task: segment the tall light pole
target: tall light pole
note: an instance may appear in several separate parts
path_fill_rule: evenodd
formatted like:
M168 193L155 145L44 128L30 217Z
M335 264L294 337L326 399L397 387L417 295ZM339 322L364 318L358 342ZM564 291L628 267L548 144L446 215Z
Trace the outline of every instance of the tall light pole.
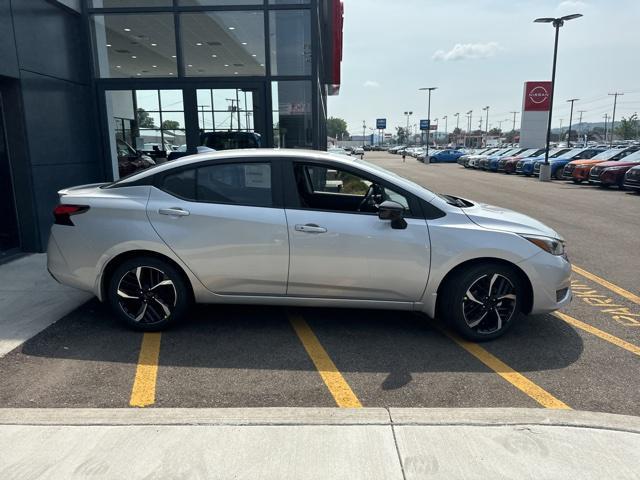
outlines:
M615 92L617 93L610 93L607 95L614 96L614 103L612 120L611 127L611 139L610 146L612 146L614 138L615 124L615 118L617 101L617 97L625 94L623 93Z
M366 122L367 121L363 120L363 149L365 145L366 131Z
M468 133L469 138L471 134L472 116L473 110L471 110L467 112L468 120L468 129L467 131ZM465 144L466 146L466 141Z
M514 111L513 111L509 113L512 113L513 115L513 124L512 131L515 132L516 128L516 115L520 112Z
M586 111L582 110L578 112L580 115L579 119L580 129L580 134L582 136L580 137L584 137L584 126L582 122L583 114L584 113L586 113ZM586 141L584 141L584 138L583 139L583 146L586 146Z
M610 116L606 113L604 115L604 141L606 144L607 138L608 118Z
M573 98L566 101L571 103L571 105L568 134L567 141L567 147L570 147L571 132L572 122L572 118L573 112L574 102L580 100L577 98Z
M418 89L420 90L418 91L427 91L428 93L428 112L427 117L429 128L429 130L427 130L427 142L425 156L425 162L426 164L429 158L429 148L430 126L430 110L431 92L437 89L439 87L423 87Z
M484 111L486 111L486 117L485 128L486 132L485 141L485 146L488 141L489 131L489 121L488 123L489 108L491 107L487 106L482 109Z
M410 116L414 113L411 111L405 111L404 113L406 117L406 129L405 133L407 137L407 145L409 142L409 126Z
M553 56L551 88L549 103L549 114L546 139L545 160L543 165L541 165L539 177L539 181L549 181L551 174L551 167L548 160L549 156L549 148L551 131L551 127L553 103L555 84L559 30L563 26L565 21L582 17L582 14L573 14L557 18L538 18L533 21L536 23L551 23L555 30L554 52Z
M559 130L560 128L559 137L559 144L562 138L562 134L563 132L562 128L563 122L563 118L560 118L559 121Z
M437 137L438 129L437 131L438 125L438 118L436 118L434 119L434 123L436 127L436 128L434 136L434 140L437 145ZM429 131L429 136L430 134L430 129ZM430 126L431 128L431 124L429 124Z

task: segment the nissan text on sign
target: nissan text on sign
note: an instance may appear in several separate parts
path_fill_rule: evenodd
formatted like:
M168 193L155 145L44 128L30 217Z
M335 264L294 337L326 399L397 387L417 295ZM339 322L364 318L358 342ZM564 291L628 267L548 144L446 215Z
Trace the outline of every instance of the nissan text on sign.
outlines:
M530 81L524 83L524 89L522 111L520 137L520 146L523 148L544 148L546 141L546 133L549 111L551 87L551 81Z

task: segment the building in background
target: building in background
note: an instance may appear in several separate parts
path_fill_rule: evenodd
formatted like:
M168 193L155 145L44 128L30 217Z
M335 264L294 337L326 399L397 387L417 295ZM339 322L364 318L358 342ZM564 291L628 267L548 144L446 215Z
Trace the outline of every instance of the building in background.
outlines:
M342 47L342 3L338 0L14 0L0 0L0 105L0 259L19 251L40 251L45 248L57 190L71 185L111 180L119 176L122 164L144 153L161 163L173 152L195 153L201 143L213 141L222 148L250 146L297 148L326 149L326 96L339 93Z

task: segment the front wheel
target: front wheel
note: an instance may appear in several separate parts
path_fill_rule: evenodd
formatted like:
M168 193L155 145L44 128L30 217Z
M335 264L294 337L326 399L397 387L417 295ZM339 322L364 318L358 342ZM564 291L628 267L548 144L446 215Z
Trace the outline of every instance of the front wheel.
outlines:
M111 276L108 287L107 297L112 309L123 323L135 329L146 331L158 331L163 330L182 319L185 315L191 303L191 296L185 280L179 271L172 265L165 261L150 257L140 257L127 260L117 267Z
M561 169L557 169L554 175L554 178L557 180L563 180L563 173Z
M455 274L445 285L438 307L438 315L450 324L463 337L472 341L481 341L494 339L500 337L508 330L519 315L525 290L519 275L511 268L502 264L489 264L472 266Z

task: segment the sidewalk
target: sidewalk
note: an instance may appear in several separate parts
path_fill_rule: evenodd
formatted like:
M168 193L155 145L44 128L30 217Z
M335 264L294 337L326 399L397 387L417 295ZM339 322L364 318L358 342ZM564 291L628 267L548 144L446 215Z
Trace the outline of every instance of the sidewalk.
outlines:
M640 479L640 418L598 413L533 409L366 409L267 408L253 409L0 409L0 479L142 478L327 479L452 479L462 478L567 479Z
M91 298L91 294L63 286L57 282L46 272L46 254L34 254L0 265L0 358L53 323L66 315Z

